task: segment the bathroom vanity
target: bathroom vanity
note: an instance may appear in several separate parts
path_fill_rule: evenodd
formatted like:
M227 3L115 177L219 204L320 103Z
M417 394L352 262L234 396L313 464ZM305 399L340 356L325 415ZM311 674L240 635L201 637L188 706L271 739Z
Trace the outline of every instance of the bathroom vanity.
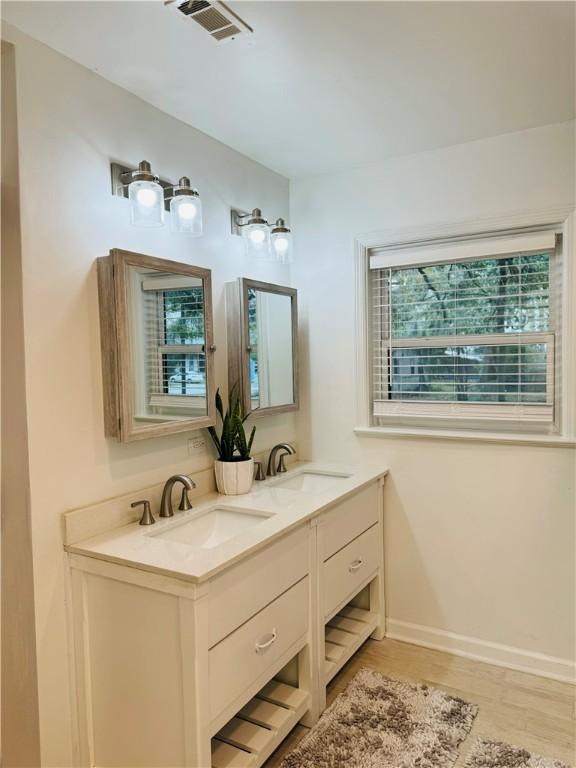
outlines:
M189 766L204 767L261 766L298 721L311 726L325 707L327 683L368 637L384 637L383 542L383 470L351 469L303 463L281 476L257 484L249 495L223 498L210 490L194 503L194 508L148 526L138 526L130 506L136 494L65 515L64 532L70 579L70 622L74 653L74 684L77 702L78 766Z

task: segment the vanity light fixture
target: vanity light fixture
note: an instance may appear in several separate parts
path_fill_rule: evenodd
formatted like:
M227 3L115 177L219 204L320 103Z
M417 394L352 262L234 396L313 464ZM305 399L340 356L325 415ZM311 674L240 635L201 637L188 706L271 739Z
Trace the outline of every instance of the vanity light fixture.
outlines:
M273 254L280 263L292 263L292 243L291 230L287 227L284 219L278 218L274 226L272 227L270 236L271 242L271 249Z
M255 208L250 214L232 208L231 215L232 233L240 235L244 238L247 254L258 258L287 263L292 262L291 237L291 232L282 218L277 219L274 225L270 226L259 208Z
M189 177L181 177L178 185L167 191L167 199L170 199L171 225L173 231L187 233L193 236L201 236L203 228L202 213L202 202L199 196L198 190L192 188Z
M124 172L120 180L128 186L128 196L130 201L131 221L135 226L144 227L154 227L163 226L164 220L164 192L157 176L152 173L150 164L146 161L142 161L136 170Z
M149 162L142 160L137 168L130 167L116 163L111 163L112 194L130 199L131 223L139 227L158 227L164 225L165 211L171 212L171 227L173 231L187 233L193 236L200 236L203 230L202 215L202 203L197 189L192 188L189 177L181 177L177 185L153 173Z
M237 223L245 242L247 254L259 258L269 258L270 238L269 226L267 220L262 217L262 213L260 209L254 208L251 214L242 215L237 218L242 219Z

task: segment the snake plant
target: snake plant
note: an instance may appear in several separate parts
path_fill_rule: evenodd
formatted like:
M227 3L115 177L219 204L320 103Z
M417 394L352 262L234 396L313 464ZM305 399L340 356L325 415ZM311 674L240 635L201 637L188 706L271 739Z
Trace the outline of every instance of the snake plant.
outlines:
M221 421L221 432L220 437L213 425L207 428L216 447L220 461L229 462L249 460L256 429L254 425L248 439L246 435L244 424L250 413L244 413L244 408L241 399L237 396L235 386L230 393L228 407L225 412L222 399L218 388L215 398L215 405Z

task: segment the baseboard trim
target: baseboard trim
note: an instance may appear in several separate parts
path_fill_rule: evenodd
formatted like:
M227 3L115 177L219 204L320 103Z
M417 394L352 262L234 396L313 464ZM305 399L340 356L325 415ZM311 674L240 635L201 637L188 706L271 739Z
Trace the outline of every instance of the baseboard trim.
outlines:
M386 637L392 639L450 653L459 656L480 661L507 668L569 683L576 684L576 663L569 660L546 655L450 632L392 619L386 619Z

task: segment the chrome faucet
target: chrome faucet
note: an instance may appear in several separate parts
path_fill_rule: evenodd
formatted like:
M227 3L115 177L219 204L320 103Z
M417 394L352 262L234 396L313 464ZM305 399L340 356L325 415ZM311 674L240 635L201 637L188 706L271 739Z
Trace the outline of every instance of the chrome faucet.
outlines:
M187 492L197 487L195 483L188 475L177 474L169 478L166 482L163 490L160 507L160 517L170 517L174 514L172 502L172 494L173 486L179 481L183 486L181 500L179 506L179 510L188 510L193 507L189 500Z
M285 459L285 455L295 455L296 451L289 443L282 443L273 447L270 453L267 468L267 476L274 476L278 473L286 472ZM277 455L281 450L282 452L279 457L278 464L275 463Z

